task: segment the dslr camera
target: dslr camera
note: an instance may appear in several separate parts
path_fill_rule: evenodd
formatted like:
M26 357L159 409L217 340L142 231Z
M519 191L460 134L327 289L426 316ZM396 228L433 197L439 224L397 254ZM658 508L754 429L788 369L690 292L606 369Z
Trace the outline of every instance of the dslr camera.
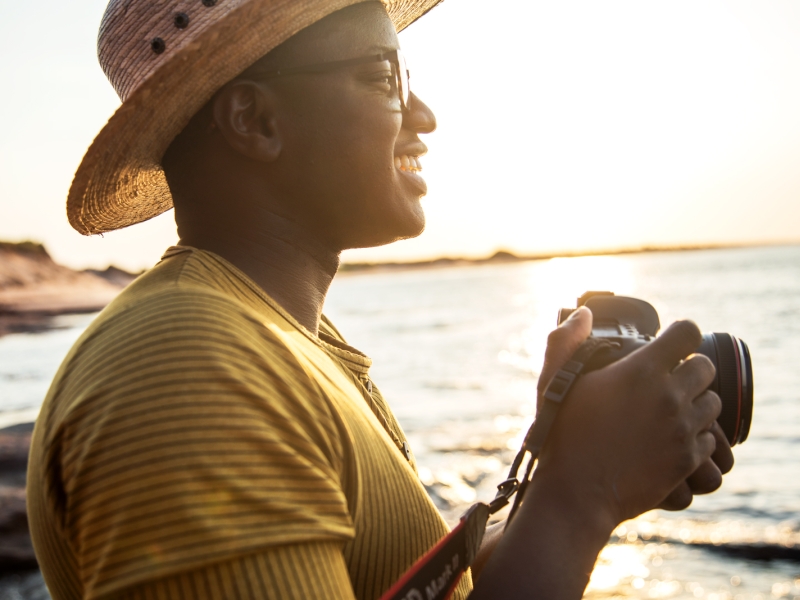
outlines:
M749 433L753 407L753 376L749 349L745 342L727 333L707 333L702 335L702 342L696 352L710 358L716 369L715 378L709 389L718 394L722 401L722 409L718 421L731 446L745 441ZM614 347L598 353L585 365L584 372L599 369L620 359L653 340L660 328L659 316L652 305L640 299L615 295L611 292L587 292L577 300L577 307L587 306L593 314L592 336L605 338L615 342ZM576 308L561 308L557 322L562 323Z

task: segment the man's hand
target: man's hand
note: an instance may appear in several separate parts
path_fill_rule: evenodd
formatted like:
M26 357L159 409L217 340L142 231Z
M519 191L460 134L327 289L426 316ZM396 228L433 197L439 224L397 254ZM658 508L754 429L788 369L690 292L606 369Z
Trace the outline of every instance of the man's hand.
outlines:
M694 495L700 495L713 492L721 486L723 474L727 473L733 468L734 460L730 444L725 436L719 423L715 421L710 430L714 437L716 444L715 450L711 457L702 463L695 472L674 490L656 507L672 511L682 510L688 507L691 503Z
M702 355L691 356L701 341L700 330L688 320L671 325L659 338L613 364L587 374L577 382L559 411L519 510L484 565L472 596L477 600L487 598L539 598L580 599L597 557L616 525L658 505L680 508L689 504L693 493L710 491L719 485L720 471L731 467L730 451L714 425L722 404L716 394L706 390L715 377L712 362ZM591 332L592 316L586 308L577 311L550 336L539 388L540 397L547 383Z
M718 423L714 421L709 430L715 442L715 449L712 455L703 461L692 474L683 481L660 502L657 507L669 510L680 510L686 508L692 501L693 495L709 493L717 489L721 484L723 473L727 473L733 467L733 456L729 444ZM591 312L585 308L580 308L574 312L564 324L550 334L542 372L539 379L539 403L541 403L544 390L555 372L565 364L591 332L592 318Z

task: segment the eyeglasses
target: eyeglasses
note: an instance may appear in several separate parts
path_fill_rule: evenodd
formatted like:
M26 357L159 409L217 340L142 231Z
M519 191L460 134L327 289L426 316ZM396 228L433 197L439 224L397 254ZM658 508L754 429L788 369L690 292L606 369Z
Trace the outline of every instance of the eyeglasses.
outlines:
M399 49L375 55L361 57L350 59L299 66L265 72L253 72L252 75L256 75L260 78L270 78L310 73L325 73L356 65L374 62L389 61L391 65L394 79L394 86L397 92L403 110L407 110L410 92L409 83L409 73L403 53Z

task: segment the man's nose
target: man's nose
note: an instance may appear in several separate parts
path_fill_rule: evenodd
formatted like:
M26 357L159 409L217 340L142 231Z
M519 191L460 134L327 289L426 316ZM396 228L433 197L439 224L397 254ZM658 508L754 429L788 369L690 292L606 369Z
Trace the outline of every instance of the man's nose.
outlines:
M434 114L431 109L412 92L409 96L408 109L404 112L403 127L410 129L418 133L432 133L436 128L436 119Z

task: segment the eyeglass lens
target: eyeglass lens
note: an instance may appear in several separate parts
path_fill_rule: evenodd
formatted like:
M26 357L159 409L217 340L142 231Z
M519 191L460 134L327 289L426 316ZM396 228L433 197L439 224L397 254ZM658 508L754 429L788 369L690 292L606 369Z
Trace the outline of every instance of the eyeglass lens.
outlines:
M409 75L407 65L404 57L401 52L397 51L397 60L398 74L397 78L398 82L398 91L403 107L407 108L408 106L410 90L409 85Z

